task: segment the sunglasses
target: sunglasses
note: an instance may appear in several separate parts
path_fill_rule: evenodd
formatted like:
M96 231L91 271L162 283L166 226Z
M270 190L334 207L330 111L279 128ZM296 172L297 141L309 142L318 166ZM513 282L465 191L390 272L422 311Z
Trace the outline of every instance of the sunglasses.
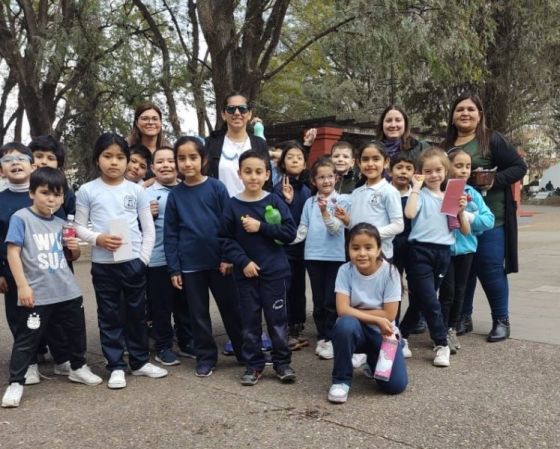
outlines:
M246 105L229 105L224 108L225 112L231 115L235 114L235 111L238 110L241 115L243 115L247 113L251 110L250 106Z

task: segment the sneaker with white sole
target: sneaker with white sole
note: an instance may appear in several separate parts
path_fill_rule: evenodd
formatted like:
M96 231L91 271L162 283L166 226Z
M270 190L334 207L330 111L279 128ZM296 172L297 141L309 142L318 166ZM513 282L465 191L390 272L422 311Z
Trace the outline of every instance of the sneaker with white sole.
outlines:
M181 363L178 359L176 354L170 349L163 349L165 350L158 351L155 357L155 360L165 366L171 366L178 365Z
M25 385L32 385L40 383L40 373L37 364L32 364L31 366L30 364L25 375Z
M3 395L1 406L5 408L14 408L19 406L22 396L24 386L16 382L12 382L8 387L5 392L4 397Z
M319 355L319 354L322 350L323 349L326 342L324 339L320 339L322 340L318 340L317 343L315 350L315 353L318 357Z
M71 362L67 361L60 364L55 364L54 367L54 374L57 375L63 376L67 376L70 374L71 368L70 363Z
M144 376L152 378L160 378L164 377L168 375L168 371L155 365L148 362L148 363L144 364L141 368L132 371L132 375L139 376Z
M320 359L329 360L334 358L334 351L332 343L332 341L325 341L322 348L319 352L318 355Z
M367 355L362 353L357 353L352 355L352 362L353 368L357 369L366 364L367 360Z
M125 374L124 370L112 370L111 375L107 385L109 389L121 389L126 387L126 383Z
M433 361L433 366L444 367L450 367L450 349L447 345L445 346L436 346L434 349L436 355Z
M404 358L407 359L412 357L412 353L409 347L409 344L407 339L403 338L402 340L403 342L402 353Z
M93 373L89 367L85 364L77 370L71 370L68 377L70 381L84 384L89 385L98 385L102 383L102 378Z
M350 387L349 385L342 383L338 384L333 384L330 388L328 394L328 400L333 403L345 403L347 400Z
M461 349L461 345L459 339L458 340L456 329L452 328L449 328L448 333L448 342L455 347L456 351Z

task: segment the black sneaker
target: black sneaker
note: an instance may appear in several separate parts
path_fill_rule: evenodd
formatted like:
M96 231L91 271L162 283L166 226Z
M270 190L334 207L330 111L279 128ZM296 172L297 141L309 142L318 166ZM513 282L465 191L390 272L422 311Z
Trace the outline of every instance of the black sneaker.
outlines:
M259 379L262 375L262 371L254 369L250 369L248 368L241 377L241 384L245 386L252 386L257 384Z
M295 381L296 379L296 374L293 368L292 368L288 365L286 366L282 366L277 368L276 370L276 374L278 378L283 383L291 383Z
M427 329L427 323L424 317L421 317L416 324L409 332L412 334L420 334L424 333Z
M472 317L469 315L463 315L460 319L456 329L456 334L459 336L464 335L473 331L473 326Z

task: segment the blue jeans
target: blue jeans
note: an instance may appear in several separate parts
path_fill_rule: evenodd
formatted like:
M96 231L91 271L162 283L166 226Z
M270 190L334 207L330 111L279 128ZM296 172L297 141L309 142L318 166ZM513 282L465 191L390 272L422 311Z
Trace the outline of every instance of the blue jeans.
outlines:
M508 281L504 266L505 256L505 234L504 227L501 226L485 232L478 237L478 247L473 260L471 271L467 285L463 307L463 314L471 316L473 309L473 302L476 285L476 278L478 277L488 300L491 309L491 313L493 320L500 320L507 319L509 314L508 304L509 296L509 292Z
M367 357L367 363L374 372L383 337L375 327L360 322L356 317L344 316L337 319L332 334L332 340L334 352L334 364L332 374L332 383L343 383L351 386L353 373L352 358L353 353L365 353ZM408 383L406 364L402 352L402 341L401 341L394 360L391 377L388 381L375 380L380 390L389 394L397 394L404 391Z

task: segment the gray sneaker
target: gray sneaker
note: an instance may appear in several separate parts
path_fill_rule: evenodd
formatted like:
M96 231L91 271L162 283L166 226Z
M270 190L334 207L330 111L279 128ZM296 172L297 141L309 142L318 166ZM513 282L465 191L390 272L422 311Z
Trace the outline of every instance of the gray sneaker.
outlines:
M448 331L447 339L451 354L456 354L457 352L461 347L459 341L457 337L456 330L453 328L449 328Z

